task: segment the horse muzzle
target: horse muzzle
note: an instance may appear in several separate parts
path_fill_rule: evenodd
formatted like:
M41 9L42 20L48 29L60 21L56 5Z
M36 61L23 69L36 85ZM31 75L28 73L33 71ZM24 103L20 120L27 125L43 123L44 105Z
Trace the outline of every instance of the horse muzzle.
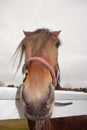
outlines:
M50 90L47 99L46 97L42 98L41 98L38 100L34 101L30 99L31 100L26 100L26 97L24 91L23 92L23 87L22 87L20 95L21 96L20 100L21 98L21 101L24 111L25 116L29 119L31 120L38 121L44 121L50 118L51 117L54 106L54 87L55 86L51 85L49 86L49 90Z

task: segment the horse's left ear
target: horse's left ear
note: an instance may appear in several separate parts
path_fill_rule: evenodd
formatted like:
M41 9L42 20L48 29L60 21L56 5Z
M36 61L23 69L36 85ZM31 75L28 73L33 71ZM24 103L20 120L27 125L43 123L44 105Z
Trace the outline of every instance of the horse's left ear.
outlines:
M53 31L52 34L56 36L58 36L60 34L61 30L57 31Z
M30 32L25 31L23 30L25 36L29 36Z

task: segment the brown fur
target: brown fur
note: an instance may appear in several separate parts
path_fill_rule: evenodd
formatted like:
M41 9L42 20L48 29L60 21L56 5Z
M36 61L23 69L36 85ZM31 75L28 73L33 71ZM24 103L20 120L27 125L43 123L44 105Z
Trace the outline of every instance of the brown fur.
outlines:
M25 32L24 30L25 37L19 45L17 49L15 54L17 54L20 49L21 51L19 64L18 69L22 61L23 53L25 53L25 64L27 68L28 72L24 81L22 90L21 95L22 102L21 103L23 104L24 110L26 117L32 121L33 119L36 123L36 125L35 129L41 129L42 126L44 122L50 118L53 110L54 104L54 88L52 76L48 68L41 63L37 62L32 62L28 64L26 64L26 63L30 57L41 57L48 61L54 69L55 73L58 79L57 72L58 74L58 61L57 63L58 57L58 48L60 44L60 41L58 37L60 31L57 31L51 32L47 29L39 29L33 32Z

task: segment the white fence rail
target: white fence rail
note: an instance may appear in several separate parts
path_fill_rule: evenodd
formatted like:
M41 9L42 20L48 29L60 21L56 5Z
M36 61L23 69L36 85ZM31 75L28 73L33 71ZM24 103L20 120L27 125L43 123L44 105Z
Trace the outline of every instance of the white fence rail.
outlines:
M55 91L55 102L62 102L64 103L69 102L73 102L73 104L72 105L64 106L55 106L53 111L52 118L57 117L63 117L79 115L87 115L87 93L79 92L62 91ZM22 110L21 107L19 96L20 90L16 88L12 88L2 87L0 89L0 120L12 119L23 118L24 118L24 115Z

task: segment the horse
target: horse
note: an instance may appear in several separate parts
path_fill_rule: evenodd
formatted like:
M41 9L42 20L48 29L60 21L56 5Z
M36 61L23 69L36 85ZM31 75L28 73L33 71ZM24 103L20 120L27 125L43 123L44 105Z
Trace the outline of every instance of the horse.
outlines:
M51 130L51 126L50 128L46 128L45 126L46 122L51 125L49 120L52 114L52 113L54 106L54 90L58 88L55 87L59 86L60 72L58 61L58 49L61 44L59 37L59 35L61 31L50 31L49 29L41 28L43 29L38 29L32 32L30 32L24 31L24 38L19 45L15 53L16 55L20 50L20 59L18 67L20 66L23 56L24 54L24 64L22 70L22 72L24 76L23 80L23 84L21 88L20 96L21 102L24 112L29 124L30 130L44 130L49 129Z

